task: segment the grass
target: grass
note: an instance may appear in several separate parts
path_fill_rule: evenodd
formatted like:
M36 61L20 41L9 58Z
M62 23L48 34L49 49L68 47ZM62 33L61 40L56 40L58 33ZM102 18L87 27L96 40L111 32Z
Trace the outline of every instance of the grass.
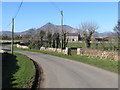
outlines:
M78 54L77 53L77 50L71 50L71 54L74 55Z
M3 72L2 73L3 78L2 76L3 80L2 79L3 86L1 87L6 88L31 88L32 85L34 80L35 74L35 68L33 62L27 57L21 54L15 53L13 54L15 55L13 55L9 53L4 55L3 53L3 57L2 61L3 59L2 66L3 64L2 69Z
M12 44L0 44L0 46L5 46L10 45Z
M1 39L0 41L11 41L11 39L9 40L5 40ZM21 40L13 40L16 42L23 41Z
M85 47L85 43L75 42L69 42L67 46L68 47L77 47L77 48L81 47Z
M47 51L43 51L31 49L24 49L16 48L15 46L15 49L21 50L25 50L35 52L46 54L52 55L60 57L65 58L72 60L78 61L81 62L95 66L100 68L114 72L118 73L116 72L118 72L118 65L120 65L120 62L116 61L112 59L104 58L101 59L100 57L90 57L86 56L74 55L72 56L66 55L59 53L51 52ZM73 52L75 52L74 50Z
M112 44L114 43L106 43L102 42L104 43L98 43L98 44L97 48L101 48L102 50L103 46L105 48L111 48L113 46L118 47L118 44L116 43ZM82 47L86 47L84 42L79 43L81 42L69 42L67 46L68 47L74 47L78 48ZM91 43L91 48L96 48L96 43Z

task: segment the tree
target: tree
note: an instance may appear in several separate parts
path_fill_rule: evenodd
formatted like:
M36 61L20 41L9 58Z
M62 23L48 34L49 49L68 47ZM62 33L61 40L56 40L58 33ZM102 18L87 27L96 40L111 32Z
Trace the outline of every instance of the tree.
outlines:
M67 46L68 42L68 38L65 37L67 37L67 33L65 31L63 34L63 48L64 50Z
M120 20L118 20L118 24L113 28L115 29L113 29L116 33L118 44L118 48L120 48Z
M32 28L28 30L30 32L28 32L24 35L22 35L22 38L24 42L31 43L34 41L35 33L36 33L35 30L37 29Z
M41 30L39 34L40 40L40 47L44 46L43 45L43 38L45 37L46 33L45 31Z
M49 46L50 47L51 47L52 41L52 34L49 30L47 33L47 38Z
M52 47L55 48L56 46L55 42L56 40L57 34L55 33L53 34L52 43Z
M61 45L62 43L61 48L64 49L67 47L68 42L68 38L65 37L67 37L67 33L68 33L66 29L64 27L64 25L61 33Z
M91 42L90 44L91 38L94 32L98 29L98 25L97 25L93 23L81 23L80 30L84 31L83 32L83 34L85 42L87 48L90 48L91 44Z
M56 33L56 47L57 49L60 45L60 37L59 33Z

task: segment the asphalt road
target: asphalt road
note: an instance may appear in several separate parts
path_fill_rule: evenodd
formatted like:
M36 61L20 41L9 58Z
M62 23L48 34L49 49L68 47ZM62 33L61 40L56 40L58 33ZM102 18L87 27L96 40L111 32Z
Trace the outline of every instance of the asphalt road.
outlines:
M17 52L25 55L29 57L35 61L36 61L38 65L42 67L43 71L44 77L43 87L46 88L118 88L118 74L114 73L92 66L79 62L66 59L64 59L59 57L43 54L33 52L23 51L15 51Z
M117 88L118 86L118 75L114 73L106 71L106 70L101 69L85 64L75 61L70 60L57 57L49 55L42 54L33 52L23 51L16 51L18 52L28 56L29 57L38 63L43 69L44 75L44 79L45 79L43 84L45 88Z

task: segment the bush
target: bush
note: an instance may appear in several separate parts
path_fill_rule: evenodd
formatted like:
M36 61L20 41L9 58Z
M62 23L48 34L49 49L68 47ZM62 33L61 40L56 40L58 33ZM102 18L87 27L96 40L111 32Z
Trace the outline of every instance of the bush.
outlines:
M31 43L33 44L29 44L29 48L32 49L40 49L41 45L38 43Z

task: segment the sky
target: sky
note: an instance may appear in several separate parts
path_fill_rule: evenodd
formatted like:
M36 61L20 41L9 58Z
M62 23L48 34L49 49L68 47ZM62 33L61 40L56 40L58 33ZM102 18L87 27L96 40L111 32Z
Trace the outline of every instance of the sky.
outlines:
M23 2L23 3L17 16L15 19L15 32L20 32L25 31L31 28L38 28L44 25L49 22L50 22L56 25L60 25L61 15L60 16L60 11L63 10L64 16L64 25L69 25L74 28L79 28L79 25L82 23L87 22L91 22L96 23L99 27L98 32L102 32L113 31L114 26L117 24L118 18L118 3L116 2ZM2 2L2 27L4 31L11 31L11 26L7 27L6 26L10 23L12 19L15 15L17 11L20 4L20 2Z

